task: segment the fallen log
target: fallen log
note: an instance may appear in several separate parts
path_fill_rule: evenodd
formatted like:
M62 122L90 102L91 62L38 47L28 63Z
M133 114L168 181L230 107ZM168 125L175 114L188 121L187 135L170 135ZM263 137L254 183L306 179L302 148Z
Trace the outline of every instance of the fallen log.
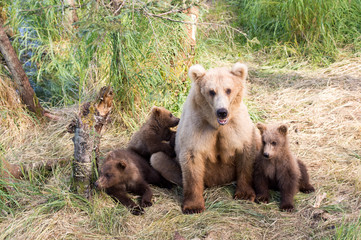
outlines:
M91 198L91 191L97 175L99 155L99 147L102 128L109 121L112 108L113 95L113 91L111 87L103 87L100 91L95 101L86 103L81 106L79 113L76 117L70 124L67 131L74 134L73 140L74 144L73 177L72 182L72 190L87 198Z

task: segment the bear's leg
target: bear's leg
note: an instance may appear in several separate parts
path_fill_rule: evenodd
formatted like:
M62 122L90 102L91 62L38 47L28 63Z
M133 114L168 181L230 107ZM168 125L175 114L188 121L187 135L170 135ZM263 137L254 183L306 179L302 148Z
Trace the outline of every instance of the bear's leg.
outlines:
M309 177L306 166L305 165L302 161L298 160L298 164L300 169L301 175L301 177L299 183L299 190L304 193L310 193L315 191L314 187L310 184L309 179Z
M182 171L183 183L183 198L184 196L182 207L182 212L185 214L189 214L200 213L204 211L205 205L203 196L204 184L204 163L201 157L195 155L193 151L189 151L180 154L180 162Z
M269 188L268 181L267 177L263 174L262 169L254 169L253 182L254 187L256 195L256 201L259 202L263 202L268 203L269 201Z
M237 157L236 168L237 177L236 181L237 185L236 186L236 190L234 198L236 199L240 199L254 201L256 196L255 193L254 189L252 187L252 179L253 165L255 157L249 152L245 150L243 154Z
M169 156L162 152L158 152L154 154L152 154L150 161L152 167L156 170L167 180L176 184L180 186L182 186L182 174L181 169L179 163L177 163L175 159L170 158Z
M141 196L140 205L142 207L147 207L152 206L152 201L151 203L152 195L153 195L152 191L147 183L143 181L139 182L138 181L135 185L135 188L133 189L132 190L133 193Z
M140 215L144 213L144 212L143 208L139 206L127 196L127 193L122 191L112 191L112 192L108 194L110 195L114 198L120 202L125 206L130 209L131 213L135 215Z
M149 165L147 165L147 173L145 177L146 182L150 184L158 186L163 188L167 188L169 189L173 187L173 184L165 179L161 174L152 167ZM161 166L164 167L164 166L165 165Z
M294 196L298 191L298 183L299 179L296 176L296 174L293 174L286 170L287 174L287 175L280 178L278 182L278 186L280 191L281 198L280 209L289 212L294 210Z

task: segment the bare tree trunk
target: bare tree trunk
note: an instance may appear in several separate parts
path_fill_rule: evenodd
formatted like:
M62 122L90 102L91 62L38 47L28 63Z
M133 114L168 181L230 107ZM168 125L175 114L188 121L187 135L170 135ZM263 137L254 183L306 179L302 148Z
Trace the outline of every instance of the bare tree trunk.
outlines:
M67 9L66 12L66 24L69 29L73 28L73 24L79 20L77 14L75 7L75 0L66 0L67 4L73 9Z
M38 99L35 94L31 86L28 78L17 56L15 51L10 42L8 37L5 32L2 24L0 24L0 50L4 57L7 65L9 68L15 82L17 86L17 89L22 100L29 110L35 113L38 118L42 118L44 114L44 110L40 104Z
M112 108L113 92L110 87L103 87L100 91L97 98L94 102L88 102L81 106L80 112L76 118L68 127L68 132L75 134L73 140L74 146L73 177L73 190L89 199L91 195L91 190L96 179L96 173L98 166L98 158L100 141L102 128L109 120L109 116Z

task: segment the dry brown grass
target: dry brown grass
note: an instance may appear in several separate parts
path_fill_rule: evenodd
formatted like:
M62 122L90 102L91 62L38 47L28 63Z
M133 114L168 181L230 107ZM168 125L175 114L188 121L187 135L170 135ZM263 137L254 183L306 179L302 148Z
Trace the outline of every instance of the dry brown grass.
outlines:
M268 204L259 204L233 200L234 185L207 189L205 195L207 211L197 215L182 215L180 208L182 191L179 187L169 190L154 188L154 205L146 210L144 216L132 216L122 205L115 205L110 198L100 193L95 195L91 203L78 199L67 190L71 172L70 164L62 169L58 169L34 191L37 180L23 186L26 191L20 195L14 192L14 196L22 196L21 205L11 213L0 213L0 239L173 239L176 231L186 239L288 239L331 238L342 223L355 221L360 216L361 206L361 83L361 59L354 59L336 63L328 68L315 71L277 71L259 68L250 72L248 100L254 107L252 111L263 112L265 122L285 122L290 126L291 148L307 164L312 181L316 188L316 192L311 194L298 193L296 197L296 213L285 213L278 210L279 194L273 193L273 200ZM3 155L11 162L28 162L61 158L71 159L73 150L71 135L65 132L66 126L78 108L74 107L68 109L52 110L63 117L60 122L51 122L45 127L29 122L19 124L21 129L12 133L2 127L2 138L0 142L5 149ZM126 144L130 135L124 130L114 126L109 127L102 140L101 148L103 153ZM145 119L145 110L139 118Z

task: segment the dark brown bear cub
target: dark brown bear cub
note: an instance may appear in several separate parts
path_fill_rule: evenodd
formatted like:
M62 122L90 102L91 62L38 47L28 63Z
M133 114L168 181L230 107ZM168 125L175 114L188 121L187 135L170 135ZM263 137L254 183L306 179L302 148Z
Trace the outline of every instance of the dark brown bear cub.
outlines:
M148 183L163 187L171 187L171 185L140 156L130 150L122 149L118 150L114 150L108 154L101 168L99 179L96 181L95 185L100 189L104 189L108 194L122 203L122 204L131 209L131 212L136 215L142 214L144 212L143 207L147 207L152 205L151 198L152 200L152 192L148 184ZM127 194L129 192L141 196L139 206L130 199Z
M174 145L175 139L175 131L169 129L178 125L180 119L176 117L168 110L162 107L158 107L154 106L151 110L151 113L149 118L143 125L140 130L134 133L128 145L128 148L136 152L149 161L152 154L158 152L163 152L171 157L175 157ZM168 141L170 142L163 142Z
M287 125L265 125L258 122L257 127L260 131L262 136L262 149L255 162L254 168L253 181L254 187L256 194L256 200L262 202L269 202L269 189L279 190L281 197L280 209L287 211L294 211L294 195L299 191L306 193L312 192L316 189L309 183L309 178L306 167L301 161L296 159L290 151L287 134L288 130Z

